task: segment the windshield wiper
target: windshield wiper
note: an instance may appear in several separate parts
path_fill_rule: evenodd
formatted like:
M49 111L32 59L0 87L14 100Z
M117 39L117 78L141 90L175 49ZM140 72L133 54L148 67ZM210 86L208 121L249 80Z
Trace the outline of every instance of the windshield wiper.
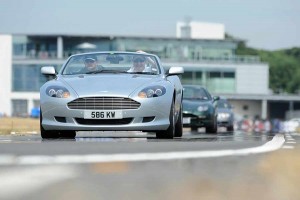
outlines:
M154 75L158 75L156 73L150 72L129 72L127 73L134 74L141 74Z

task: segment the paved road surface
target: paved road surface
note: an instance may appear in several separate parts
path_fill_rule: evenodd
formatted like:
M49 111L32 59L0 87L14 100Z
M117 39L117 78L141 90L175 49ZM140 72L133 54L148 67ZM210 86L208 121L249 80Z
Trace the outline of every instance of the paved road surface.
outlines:
M297 134L282 134L272 135L257 133L249 133L239 132L229 133L221 130L217 135L207 135L201 130L197 133L186 130L182 138L177 138L173 140L157 140L153 134L137 132L80 132L74 140L42 140L39 135L22 135L0 136L0 199L72 199L76 200L83 199L228 199L281 199L300 199L299 187L300 173L300 162L298 142L300 138Z

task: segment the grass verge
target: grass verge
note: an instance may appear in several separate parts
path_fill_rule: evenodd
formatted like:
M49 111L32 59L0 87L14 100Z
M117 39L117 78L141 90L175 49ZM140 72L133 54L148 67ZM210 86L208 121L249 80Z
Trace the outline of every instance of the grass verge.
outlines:
M39 119L25 118L17 118L3 117L5 118L0 118L0 135L2 135L14 133L19 133L36 132L40 132L39 121Z

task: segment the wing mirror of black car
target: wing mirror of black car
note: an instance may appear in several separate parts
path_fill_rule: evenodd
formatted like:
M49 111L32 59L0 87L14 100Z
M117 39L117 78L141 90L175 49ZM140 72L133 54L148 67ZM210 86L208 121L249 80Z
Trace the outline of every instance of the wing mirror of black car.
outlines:
M45 66L41 68L41 73L46 76L48 80L51 80L56 77L57 74L54 66Z
M214 96L213 99L214 102L220 100L220 97L218 96Z
M184 71L183 67L171 67L166 74L168 76L175 75L179 75L184 73Z

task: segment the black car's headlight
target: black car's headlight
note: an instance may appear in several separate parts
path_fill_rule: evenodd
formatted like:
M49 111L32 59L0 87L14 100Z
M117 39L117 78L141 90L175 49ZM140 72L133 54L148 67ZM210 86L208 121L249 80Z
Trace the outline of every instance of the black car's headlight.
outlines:
M144 88L143 90L138 93L138 96L141 98L147 98L158 97L164 95L166 92L166 88L162 86L156 85L158 86L152 86Z
M209 108L209 106L207 105L202 105L197 108L197 109L199 112L203 112L208 110Z
M62 98L66 98L70 97L70 93L65 87L59 86L49 86L46 90L46 94L51 97Z
M230 114L228 113L218 113L218 118L221 119L225 119L230 117Z

